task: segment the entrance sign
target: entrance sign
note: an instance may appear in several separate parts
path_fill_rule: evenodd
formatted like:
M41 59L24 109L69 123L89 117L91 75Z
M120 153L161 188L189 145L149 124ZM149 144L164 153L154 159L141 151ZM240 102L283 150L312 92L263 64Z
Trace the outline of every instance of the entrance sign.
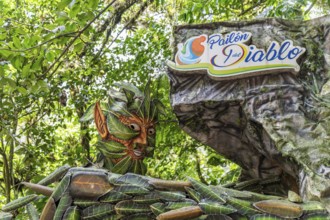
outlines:
M175 62L167 61L169 68L181 72L193 72L202 70L206 70L210 76L218 78L237 78L267 73L282 72L288 72L297 73L301 67L297 63L297 59L305 52L305 48L294 46L292 40L285 40L280 45L277 41L272 41L266 50L257 48L255 45L247 45L253 35L249 32L234 31L225 35L219 34L215 34L208 36L204 34L190 38L184 43L179 43L177 52L175 56Z

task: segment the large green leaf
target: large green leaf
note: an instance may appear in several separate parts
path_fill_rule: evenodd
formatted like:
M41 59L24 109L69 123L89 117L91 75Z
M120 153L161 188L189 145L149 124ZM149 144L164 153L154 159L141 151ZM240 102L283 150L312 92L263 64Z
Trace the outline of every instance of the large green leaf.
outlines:
M53 220L61 220L63 216L67 209L71 206L72 200L72 198L69 193L65 193L61 198L56 210Z
M39 220L39 214L37 210L33 204L31 203L30 203L26 205L27 212L30 220ZM1 220L1 216L0 218Z
M261 212L253 208L252 203L248 201L243 200L234 198L232 197L228 197L226 200L228 204L229 204L236 209L237 209L238 213L242 214L243 215L251 215L260 213Z
M80 220L81 218L81 212L77 206L72 206L68 208L64 214L63 219L64 220Z
M51 196L54 200L56 203L66 191L67 190L69 185L71 181L71 175L67 174L61 181L56 188Z
M131 129L127 126L121 122L120 123L119 119L111 113L107 115L107 124L110 134L111 134L120 139L127 140L131 139L138 135L140 133Z
M136 196L148 194L150 191L147 189L139 186L131 185L121 185L117 187L116 186L115 190L122 193L129 195L133 195Z
M122 159L116 164L114 166L112 170L112 172L120 174L123 174L127 172L130 167L132 163L132 158L129 156L127 156Z
M3 220L12 220L13 218L13 214L5 212L0 212L0 219Z
M134 185L149 189L150 190L154 189L153 188L151 184L149 184L149 180L147 178L143 178L141 175L137 175L132 173L126 173L126 174L120 177L115 180L114 184L122 185L123 184L127 184Z
M180 192L170 191L156 191L161 199L161 200L170 202L173 201L180 201L184 199L186 197L184 193Z
M136 97L143 97L143 93L135 86L130 83L124 82L117 82L119 83L115 83L115 85L122 89L123 89L133 92Z
M60 180L60 178L64 176L66 172L70 169L70 166L66 164L67 165L62 166L58 168L50 174L43 179L38 182L39 185L43 185L46 186L52 183Z
M168 202L166 205L165 210L174 210L179 209L185 207L194 206L192 205L197 205L197 202L193 201L195 200L188 199L184 199L184 200L176 202Z
M117 153L115 152L122 152L126 149L128 149L124 145L118 142L112 141L98 141L96 145L98 149L103 149L109 152L109 153L113 152Z
M225 203L225 200L217 194L210 189L209 187L204 184L197 181L191 178L189 178L189 180L194 188L194 189L198 191L202 197L216 202L223 203L221 204Z
M150 205L150 207L152 211L155 215L159 215L167 211L165 210L166 204L159 202L157 203L153 203L155 204Z
M302 204L302 208L305 214L306 213L320 212L323 213L321 212L326 212L326 210L325 206L321 203L317 201L310 201L308 202L304 202L306 203Z
M151 209L150 209L149 205L137 203L132 201L122 201L118 203L117 203L115 207L116 213L118 214L127 215L139 213L151 213Z
M131 200L138 203L150 204L153 204L159 202L161 202L161 199L159 194L157 193L159 192L153 192L149 193L145 195L140 196L136 196Z
M106 112L109 112L114 114L118 114L126 116L132 116L131 112L128 111L127 106L128 105L127 102L117 101L113 101L109 108L109 109L106 110Z
M112 203L121 201L126 200L131 198L131 196L125 194L114 190L113 190L109 192L100 198L100 201L103 202L107 202Z
M89 206L96 205L100 203L99 201L90 200L86 199L75 199L73 202L73 204L81 208L87 208Z
M257 214L252 216L251 216L250 220L284 220L281 218L273 215L267 214Z
M35 200L38 196L34 194L33 194L15 200L1 207L2 211L7 212L9 212L17 209L26 205Z
M84 114L80 119L81 122L84 122L92 120L94 117L94 110L95 104L93 104L89 106L86 110Z
M102 218L115 212L114 207L113 205L109 204L99 204L101 205L97 205L91 206L83 210L83 213L84 219L102 219Z
M202 201L201 200L201 197L199 193L193 189L189 187L185 187L186 192L188 193L191 198L198 202Z
M201 208L205 214L230 214L236 212L237 210L228 206L225 206L219 203L213 202L202 202L198 204Z

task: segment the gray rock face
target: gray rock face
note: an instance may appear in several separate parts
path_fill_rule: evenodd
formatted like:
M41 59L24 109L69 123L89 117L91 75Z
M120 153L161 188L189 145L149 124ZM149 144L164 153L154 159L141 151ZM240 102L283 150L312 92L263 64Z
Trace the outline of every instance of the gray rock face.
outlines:
M300 71L297 75L287 72L283 72L222 81L213 80L204 71L198 72L184 73L169 69L169 75L171 83L171 103L174 110L184 131L201 142L212 147L220 154L240 165L243 170L242 178L263 178L275 175L281 176L284 188L296 191L300 190L300 194L306 199L325 199L330 196L330 143L329 139L330 129L329 125L330 105L327 99L330 100L328 80L330 73L330 16L308 21L290 21L275 19L258 20L249 22L227 22L197 25L178 26L175 31L175 45L184 42L190 37L202 34L210 35L216 33L224 34L233 31L252 32L251 44L266 49L272 41L282 42L287 39L292 40L294 45L306 48L306 52L299 58Z

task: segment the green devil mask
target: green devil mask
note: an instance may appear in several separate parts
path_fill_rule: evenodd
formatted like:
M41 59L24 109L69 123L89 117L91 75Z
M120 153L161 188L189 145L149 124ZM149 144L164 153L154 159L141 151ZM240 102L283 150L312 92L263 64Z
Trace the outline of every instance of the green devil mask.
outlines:
M96 145L101 154L99 160L104 162L103 166L113 172L118 173L134 172L140 174L145 174L147 170L142 160L146 157L152 157L155 143L155 127L158 117L158 113L163 113L164 109L162 104L159 100L150 98L150 83L146 85L144 92L142 92L132 84L126 83L117 84L119 91L111 91L107 102L98 102L89 107L84 116L79 120L88 122L94 118L96 126L101 138Z

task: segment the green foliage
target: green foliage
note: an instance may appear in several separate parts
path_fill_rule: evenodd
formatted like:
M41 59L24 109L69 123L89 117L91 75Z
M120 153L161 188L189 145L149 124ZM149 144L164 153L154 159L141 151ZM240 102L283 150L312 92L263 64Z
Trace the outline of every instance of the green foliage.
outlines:
M210 0L206 1L200 0L196 0L192 1L179 1L179 10L180 8L179 20L190 23L199 23L215 21L236 20L245 20L264 17L274 17L288 19L294 19L303 20L329 13L330 1L326 0L317 1L303 0L289 1L291 0L261 0L263 1L255 0Z
M170 109L168 80L164 77L166 69L163 63L171 57L170 41L172 25L183 23L196 23L225 20L247 19L271 16L286 18L304 19L329 13L329 0L315 1L301 0L297 1L279 0L266 0L262 1L248 0L213 0L203 1L169 0L145 1L141 0L119 1L114 4L109 1L58 0L54 1L37 0L19 1L0 0L1 14L0 21L0 110L1 114L0 131L0 205L27 192L16 184L23 181L37 182L62 165L80 166L96 159L96 151L97 133L94 127L79 121L88 107L98 100L103 100L115 83L122 81L130 82L142 90L150 77L152 81L150 91L151 95L159 99L165 106L165 114L160 117L157 131L156 146L154 157L146 159L149 175L166 179L184 179L188 176L213 184L225 183L237 179L240 167L229 162L208 147L197 142L182 132L177 123L175 116ZM73 210L65 215L75 216L77 211ZM40 212L42 200L37 207Z

